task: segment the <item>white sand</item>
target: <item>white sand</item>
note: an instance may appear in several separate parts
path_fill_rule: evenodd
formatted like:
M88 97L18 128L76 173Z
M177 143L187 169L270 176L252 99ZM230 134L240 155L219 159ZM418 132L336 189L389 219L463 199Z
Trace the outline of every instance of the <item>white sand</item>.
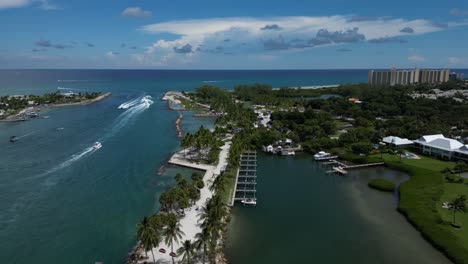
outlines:
M181 229L185 234L179 242L180 243L174 243L174 253L181 247L183 242L187 240L195 241L195 235L201 231L201 229L198 222L200 210L196 210L197 207L201 209L205 205L206 201L212 197L214 193L209 190L209 187L214 179L220 174L221 170L224 170L227 165L227 159L231 143L230 138L221 149L219 156L219 161L216 166L192 163L184 158L184 150L174 154L168 163L172 164L206 171L203 179L205 186L200 192L200 199L195 204L195 205L185 210L185 216L180 219ZM157 263L171 263L171 258L169 255L171 248L163 242L157 248L153 248L154 257ZM151 252L148 252L149 259L145 261L152 261L152 257ZM160 248L166 249L166 253L159 253ZM179 257L174 258L178 261L183 258ZM140 261L141 264L144 261Z

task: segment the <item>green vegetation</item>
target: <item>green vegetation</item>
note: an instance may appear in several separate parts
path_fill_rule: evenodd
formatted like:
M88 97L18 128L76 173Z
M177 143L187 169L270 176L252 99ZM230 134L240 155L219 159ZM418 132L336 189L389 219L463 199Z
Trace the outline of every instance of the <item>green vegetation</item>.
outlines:
M372 179L368 184L369 187L382 191L387 192L394 192L396 187L394 183L388 180L384 179Z
M437 160L428 157L420 156L421 159L401 159L396 155L384 154L383 159L388 167L408 172L411 176L410 180L400 185L400 201L398 209L422 234L428 241L445 254L456 263L464 263L468 257L468 244L465 239L461 239L460 233L455 233L450 221L446 221L439 212L446 209L442 209L440 201L443 194L445 185L443 171L451 170L455 167L453 163ZM380 155L371 155L372 158L380 157ZM465 184L460 186L467 187Z
M5 115L0 116L0 118L4 118L10 115L16 114L20 111L28 107L41 105L58 104L76 103L88 100L95 99L103 93L98 92L86 93L68 94L64 94L58 92L54 93L45 94L40 96L35 95L21 96L0 96L0 110L6 111Z

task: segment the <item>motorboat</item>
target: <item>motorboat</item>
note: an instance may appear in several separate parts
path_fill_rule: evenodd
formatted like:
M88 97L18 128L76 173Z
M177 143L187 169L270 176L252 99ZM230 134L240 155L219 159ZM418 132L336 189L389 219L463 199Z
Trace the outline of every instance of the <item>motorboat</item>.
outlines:
M333 156L332 154L322 151L319 152L314 155L314 159L317 161L321 161L334 159L338 158L337 156Z
M95 143L92 148L95 150L97 150L101 148L102 146L103 145L99 142L95 142Z
M243 199L241 202L242 204L247 205L251 205L255 206L256 204L256 199Z
M9 140L11 141L9 142L15 142L19 139L15 136L11 136Z
M295 155L295 151L291 150L282 150L281 153L282 156L293 156Z

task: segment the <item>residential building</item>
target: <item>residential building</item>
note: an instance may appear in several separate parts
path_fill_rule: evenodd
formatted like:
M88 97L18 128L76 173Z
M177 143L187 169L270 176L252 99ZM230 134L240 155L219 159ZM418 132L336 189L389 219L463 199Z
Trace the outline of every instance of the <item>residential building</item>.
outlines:
M408 69L400 70L393 68L389 70L378 71L374 70L370 70L368 74L368 80L369 84L396 85L410 85L420 83L428 83L433 84L447 82L449 79L449 69L416 69L418 68L407 70Z
M434 135L429 135L423 136L418 139L413 141L415 149L420 152L424 154L436 157L441 159L448 160L461 160L468 161L468 145L465 145L455 139L447 138L441 134Z
M414 142L406 138L402 138L394 136L387 136L389 137L384 137L382 140L382 142L387 144L390 145L398 147L401 146L406 146L414 144L412 143Z
M463 73L459 73L453 72L449 74L449 80L454 81L460 80L463 81L464 79L465 78Z

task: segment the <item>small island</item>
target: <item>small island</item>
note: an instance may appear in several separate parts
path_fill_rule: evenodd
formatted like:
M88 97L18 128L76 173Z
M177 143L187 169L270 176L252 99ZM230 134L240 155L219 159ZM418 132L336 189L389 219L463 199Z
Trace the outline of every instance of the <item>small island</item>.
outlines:
M374 179L370 181L369 181L368 185L369 187L380 191L387 192L394 192L396 188L396 187L395 183L385 179Z
M38 112L47 108L54 107L78 105L87 105L101 100L111 95L111 93L92 92L80 93L68 92L64 93L57 92L41 95L8 95L0 97L0 121L8 121L12 122L17 121L25 121L29 119L38 117Z

